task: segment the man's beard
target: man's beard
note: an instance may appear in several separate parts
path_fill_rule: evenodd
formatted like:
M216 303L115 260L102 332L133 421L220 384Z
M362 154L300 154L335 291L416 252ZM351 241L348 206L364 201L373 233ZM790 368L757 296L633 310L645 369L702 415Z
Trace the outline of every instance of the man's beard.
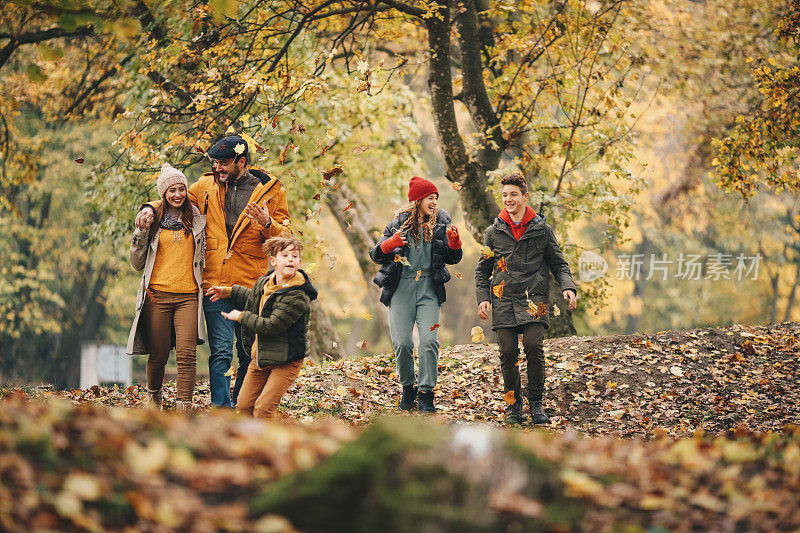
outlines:
M240 177L245 173L242 169L241 173L239 167L235 167L235 169L232 173L226 174L224 179L221 179L221 175L217 170L212 169L214 175L217 180L224 183L233 183L237 182ZM234 172L236 174L234 177Z

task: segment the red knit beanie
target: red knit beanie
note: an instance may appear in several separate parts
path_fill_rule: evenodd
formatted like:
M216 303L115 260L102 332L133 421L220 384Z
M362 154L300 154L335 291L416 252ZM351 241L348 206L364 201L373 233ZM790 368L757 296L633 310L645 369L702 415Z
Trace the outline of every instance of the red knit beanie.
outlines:
M409 188L408 197L410 203L424 198L433 193L439 194L435 185L431 182L418 176L411 177L409 184Z

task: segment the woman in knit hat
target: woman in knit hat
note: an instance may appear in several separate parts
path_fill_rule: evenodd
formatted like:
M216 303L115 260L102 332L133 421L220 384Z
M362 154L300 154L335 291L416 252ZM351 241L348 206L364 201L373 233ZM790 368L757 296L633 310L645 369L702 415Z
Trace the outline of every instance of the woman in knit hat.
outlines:
M202 309L202 275L205 245L205 217L188 201L188 183L184 174L165 162L158 177L157 189L162 202L156 210L154 221L147 230L135 229L130 250L130 260L134 270L144 270L137 298L136 311L126 350L128 354L150 354L146 366L148 392L144 403L160 408L165 367L171 347L175 346L178 372L177 381L177 409L186 411L191 407L196 371L196 345L205 342L205 330Z
M449 214L438 208L438 189L429 181L414 175L409 184L408 199L410 203L396 213L396 217L386 226L383 237L369 254L374 261L382 265L373 281L382 289L381 302L389 308L390 333L396 357L397 370L402 389L402 397L398 408L407 411L413 410L418 398L419 410L428 413L436 412L433 392L437 379L439 345L438 336L440 308L446 297L444 284L451 278L445 264L457 264L462 258L461 242L456 226L446 227L451 221ZM412 333L415 322L419 335L419 379L415 376Z

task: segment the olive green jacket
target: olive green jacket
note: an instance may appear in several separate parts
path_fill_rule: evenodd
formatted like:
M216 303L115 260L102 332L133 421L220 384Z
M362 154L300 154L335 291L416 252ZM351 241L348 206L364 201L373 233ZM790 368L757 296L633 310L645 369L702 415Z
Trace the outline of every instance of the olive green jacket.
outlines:
M552 228L541 214L537 214L529 223L525 231L518 241L514 238L508 223L497 217L493 225L488 227L484 236L484 245L489 247L495 255L488 257L482 255L475 270L477 300L479 304L484 301L490 301L492 306L492 329L509 328L533 322L543 323L548 329L550 308L540 317L531 316L528 299L535 304L549 301L549 271L554 275L562 290L571 290L577 294L577 290L568 264L559 246ZM504 282L502 296L498 298L493 288ZM504 258L506 262L505 270L498 267L499 258Z
M245 308L239 321L243 328L243 342L245 349L252 353L252 349L257 333L258 339L256 363L258 367L277 366L302 359L308 354L308 336L311 307L311 303L317 296L317 291L313 286L308 275L304 271L298 270L305 278L305 283L279 289L268 296L263 307L259 310L259 305L264 292L264 286L272 275L272 271L259 278L252 289L237 285L232 286L231 298Z

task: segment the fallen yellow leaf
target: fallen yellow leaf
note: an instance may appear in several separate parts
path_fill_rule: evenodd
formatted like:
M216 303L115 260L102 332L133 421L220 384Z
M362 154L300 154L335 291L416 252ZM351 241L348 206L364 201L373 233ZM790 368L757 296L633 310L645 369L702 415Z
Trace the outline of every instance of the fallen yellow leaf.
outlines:
M503 398L506 404L509 405L513 405L517 400L515 396L515 390L511 390L505 393Z

